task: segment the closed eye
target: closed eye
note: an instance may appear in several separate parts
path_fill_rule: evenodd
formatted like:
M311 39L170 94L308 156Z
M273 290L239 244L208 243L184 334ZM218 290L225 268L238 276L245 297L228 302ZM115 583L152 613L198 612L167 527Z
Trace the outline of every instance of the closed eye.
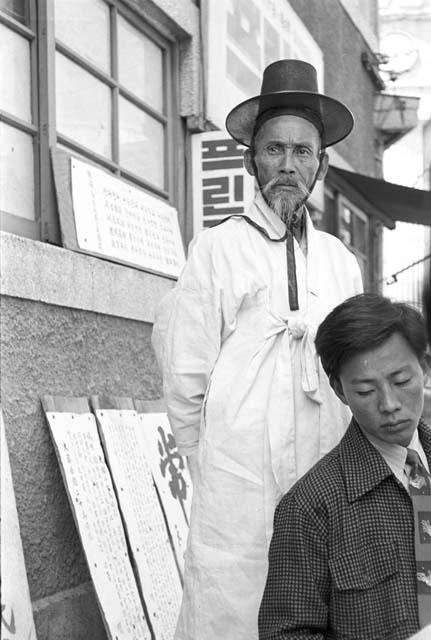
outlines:
M396 385L398 386L402 386L406 385L410 382L411 378L407 378L409 379L400 380L395 382Z

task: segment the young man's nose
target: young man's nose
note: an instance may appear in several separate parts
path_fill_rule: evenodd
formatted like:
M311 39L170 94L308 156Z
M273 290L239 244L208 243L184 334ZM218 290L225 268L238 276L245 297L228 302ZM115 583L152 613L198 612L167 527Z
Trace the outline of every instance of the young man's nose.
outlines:
M391 388L387 388L382 390L379 396L379 408L382 413L393 413L401 408L401 404L399 400L395 390Z

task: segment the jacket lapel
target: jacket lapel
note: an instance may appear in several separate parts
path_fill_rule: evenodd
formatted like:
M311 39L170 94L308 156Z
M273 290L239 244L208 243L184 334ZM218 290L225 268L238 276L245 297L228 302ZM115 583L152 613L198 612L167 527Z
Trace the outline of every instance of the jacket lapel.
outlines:
M348 500L352 502L358 499L376 486L392 473L389 467L380 454L367 439L362 432L353 418L346 433L340 443L339 455L345 481Z

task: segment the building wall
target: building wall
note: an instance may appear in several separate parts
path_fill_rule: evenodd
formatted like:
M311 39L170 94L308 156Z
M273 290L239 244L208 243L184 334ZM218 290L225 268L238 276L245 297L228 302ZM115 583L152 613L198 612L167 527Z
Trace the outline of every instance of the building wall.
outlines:
M161 381L150 342L151 329L155 305L174 282L150 274L12 235L2 233L2 314L1 337L2 368L1 393L5 425L31 597L39 640L106 638L60 472L39 397L45 394L87 397L92 394L109 394L146 399L158 398L161 394Z
M372 176L376 175L375 149L373 132L373 114L375 90L371 78L361 63L362 52L371 52L370 46L339 0L290 0L290 4L305 24L324 54L325 76L325 93L345 103L354 114L355 124L353 131L346 140L336 145L336 151L358 172ZM372 1L363 4L370 5L368 13L374 16L373 9L376 3ZM375 18L369 29L375 28Z
M85 396L104 393L130 397L150 399L160 397L160 381L150 343L151 326L146 323L95 313L5 296L2 302L2 404L7 431L13 478L20 520L31 598L42 617L52 615L43 605L46 597L78 587L89 581L89 575L68 502L62 479L40 402L40 395ZM70 595L64 602L65 615L69 606L75 606L75 598ZM81 606L83 615L87 616L84 600ZM93 600L87 615L94 616L91 609L95 604Z

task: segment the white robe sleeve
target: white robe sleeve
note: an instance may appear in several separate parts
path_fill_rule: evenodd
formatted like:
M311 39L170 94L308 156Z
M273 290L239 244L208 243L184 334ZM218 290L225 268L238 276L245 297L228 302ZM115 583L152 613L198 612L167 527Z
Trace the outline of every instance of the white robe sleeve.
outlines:
M152 338L153 345L163 377L163 390L169 418L180 454L189 455L196 451L198 444L202 406L212 370L220 350L222 332L226 332L225 312L226 296L222 296L214 266L211 243L205 231L191 244L188 260L177 284L165 297L157 309ZM235 312L228 313L228 317L235 318Z

